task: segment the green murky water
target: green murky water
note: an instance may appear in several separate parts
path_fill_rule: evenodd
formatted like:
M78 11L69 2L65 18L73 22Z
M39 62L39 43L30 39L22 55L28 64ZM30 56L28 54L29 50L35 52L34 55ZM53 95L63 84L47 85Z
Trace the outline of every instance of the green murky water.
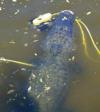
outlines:
M41 55L41 51L35 49L35 45L39 44L38 40L42 38L44 36L39 34L32 30L28 24L28 21L32 18L44 13L49 12L57 12L62 10L69 9L75 12L76 16L80 17L87 24L93 35L98 47L99 47L100 50L100 33L99 29L100 29L100 15L99 11L100 9L100 1L98 0L69 0L69 3L65 0L19 0L14 2L10 0L0 0L0 57L2 57L23 61L30 62L32 59L36 54ZM83 72L78 74L73 81L70 88L69 93L66 97L64 105L65 110L68 107L75 111L76 112L99 112L100 110L100 105L99 107L100 101L100 58L96 53L91 43L88 35L86 36L88 45L88 50L91 56L99 62L94 62L87 58L84 52L83 48L79 31L75 23L76 32L76 36L75 36L77 39L76 43L78 46L78 51L77 58L80 62L81 63ZM11 75L16 75L15 82L20 84L23 85L27 77L26 73L24 71L26 70L20 66L19 66L15 64L11 64L9 63L5 64L1 63L0 66L0 110L2 110L2 112L9 112L5 108L6 95L9 90L9 89L13 88L12 85L8 85L7 81L11 80Z

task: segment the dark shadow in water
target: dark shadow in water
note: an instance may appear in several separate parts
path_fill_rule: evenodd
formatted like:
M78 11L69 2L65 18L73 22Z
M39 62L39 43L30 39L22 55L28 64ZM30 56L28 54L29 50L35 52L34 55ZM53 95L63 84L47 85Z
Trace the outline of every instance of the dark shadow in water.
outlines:
M4 70L0 70L0 72L2 71L2 73L0 75L0 89L1 87L0 92L0 112L39 112L39 109L38 104L35 100L35 99L30 96L27 91L29 84L28 80L29 76L29 72L31 71L28 71L23 68L23 70L21 70L17 67L19 69L16 69L16 66L10 66L10 67L6 65L6 66L3 67L3 69Z
M10 96L12 99L15 98L14 102L13 100L8 103L8 111L6 112L38 112L38 107L36 101L26 93L22 93L18 92L17 94L19 95L17 97L16 95L16 99L14 94L11 96Z

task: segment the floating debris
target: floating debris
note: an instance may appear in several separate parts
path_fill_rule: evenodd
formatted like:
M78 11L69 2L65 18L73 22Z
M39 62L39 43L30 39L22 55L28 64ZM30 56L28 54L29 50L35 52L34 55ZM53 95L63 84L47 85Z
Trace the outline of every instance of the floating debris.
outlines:
M18 32L21 30L17 29L14 31Z
M99 42L96 42L96 45L99 45Z
M13 40L9 41L11 42L7 42L10 44L14 44L17 43Z
M13 84L9 84L9 87L14 87L14 85Z
M9 94L10 94L14 92L16 90L11 89L13 90L10 90L6 93Z
M17 2L17 0L12 0L12 2Z
M34 34L33 37L37 37L37 34Z
M40 80L41 84L43 81L43 79L41 77Z
M21 5L24 3L20 2L18 3Z
M9 98L6 103L8 104L8 103L12 101L12 100L13 99Z
M33 54L36 56L39 54L35 53Z
M89 11L85 14L88 15L89 15L93 12Z
M37 95L37 98L41 97L40 96L40 95L41 94Z
M43 1L43 4L47 4L47 1Z
M24 95L23 99L25 100L26 98Z
M67 60L69 61L74 61L75 60L75 56L72 56L72 57Z
M24 5L24 8L27 8L27 5Z
M76 60L75 59L75 56L72 56L72 61Z
M40 29L36 29L37 32L40 32Z
M2 11L2 7L0 7L0 11Z
M26 71L26 68L21 68L22 71Z
M51 3L55 1L54 0L50 0Z
M45 91L48 92L51 88L52 87L45 86Z
M36 77L37 76L33 73L30 75L32 75L32 79L35 79Z
M15 99L13 98L9 98L11 99L8 99L6 103L8 104L9 103L13 101L15 101Z
M95 70L94 74L96 75L97 73Z
M33 43L35 43L39 41L40 40L33 40Z
M4 1L1 1L1 5L5 4L4 3Z
M65 1L68 3L70 3L70 1L68 0Z
M29 2L31 0L26 0L26 2Z
M12 72L12 74L16 74L19 70L20 69L16 69L16 70Z
M28 92L30 92L32 88L30 85L28 88Z
M65 81L63 85L66 86L66 85Z
M18 8L16 12L14 12L14 15L17 15L20 11Z
M28 47L28 43L25 43L24 46L27 47Z
M29 32L24 32L25 35L29 34L27 33Z

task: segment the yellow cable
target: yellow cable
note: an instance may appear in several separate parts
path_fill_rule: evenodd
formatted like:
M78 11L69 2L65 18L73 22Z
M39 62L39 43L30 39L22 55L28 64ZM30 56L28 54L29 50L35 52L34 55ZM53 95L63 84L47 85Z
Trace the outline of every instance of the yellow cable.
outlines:
M55 13L54 14L53 12L52 17L55 16L59 15L59 12Z
M92 43L95 49L100 56L100 51L95 42L93 39L93 38L88 28L85 23L81 20L79 18L79 22L84 26L88 33Z
M12 60L3 58L1 56L0 61L4 62L8 62L15 63L21 65L28 66L29 67L33 67L33 65L31 64L19 61Z
M79 27L81 32L83 45L84 47L85 54L89 57L88 51L87 50L87 46L85 37L83 29L78 19L75 20Z
M79 20L80 19L77 19L75 20L79 27L81 32L83 45L84 46L84 50L87 57L94 62L98 63L98 60L94 60L88 53L86 40L85 38L85 34L81 24Z
M84 22L79 19L77 19L75 20L79 27L82 35L82 40L84 47L85 53L88 57L94 61L89 55L88 53L86 41L83 28L82 28L81 24L84 26L87 31L89 35L93 45L99 55L100 55L100 51L96 45L94 40L93 39L93 38L88 28L85 24ZM31 64L19 61L12 60L3 58L0 58L0 61L5 62L9 62L18 64L26 66L33 67L33 65ZM53 16L58 14L59 13L55 13Z

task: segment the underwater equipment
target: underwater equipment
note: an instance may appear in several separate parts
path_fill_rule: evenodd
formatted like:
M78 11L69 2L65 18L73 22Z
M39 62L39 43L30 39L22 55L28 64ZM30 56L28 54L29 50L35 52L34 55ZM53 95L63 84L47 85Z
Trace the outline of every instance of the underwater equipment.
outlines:
M87 48L87 43L85 38L85 34L83 28L84 27L86 30L89 36L93 46L94 47L96 52L98 55L99 56L100 55L100 51L95 42L90 31L89 30L86 24L80 19L77 19L75 20L81 32L82 37L82 41L84 49L84 51L86 55L88 58L89 59L94 62L96 63L100 63L97 59L95 59L91 56L89 54ZM84 26L82 26L82 25L83 25Z
M44 23L50 21L51 21L52 17L52 14L51 13L48 13L41 15L37 18L35 18L32 22L33 24L37 26L38 25L39 25L43 22Z
M97 62L94 58L93 60L91 56L90 57L87 49L87 43L85 37L86 39L85 34L83 28L83 26L86 30L89 36L93 46L98 55L100 55L100 51L96 44L90 31L86 24L79 18L77 17L76 16L75 21L80 29L80 31L82 35L82 41L84 49L84 51L87 57L92 60L92 61ZM46 18L42 18L42 20L43 21L38 21L40 20L36 21L36 23L35 22L34 18L32 21L34 22L32 23L34 27L35 27L41 31L45 31L46 29L50 28L49 24L49 20L50 21L53 21L57 15L58 17L60 13L60 12L52 14L48 13L52 16L49 17L46 13L46 17L44 13L43 16L44 17ZM45 22L48 22L47 26L45 28ZM69 10L69 12L73 13L73 12ZM37 19L40 17L36 18ZM47 20L48 20L48 21L44 21ZM40 16L42 17L42 15ZM36 24L37 23L37 26Z
M37 18L34 18L29 21L32 26L33 24L33 27L40 30L40 31L44 31L47 30L47 32L49 28L52 28L50 27L54 24L52 24L57 16L59 16L60 12L56 12L58 13L52 13L54 14L48 13L38 16ZM89 59L91 59L91 55L90 57L87 49L87 43L85 38L85 34L83 28L84 27L88 33L93 46L94 46L95 49L98 55L100 55L100 51L95 42L90 31L89 32L89 28L87 26L80 18L76 17L75 21L80 29L82 36L82 42L84 47L84 51L86 55ZM32 67L33 67L33 64L28 63L19 61L11 60L12 59L7 59L3 57L3 59L1 56L0 61L1 62L5 62L9 63L7 62L15 63L21 65ZM69 10L68 11L73 14L73 12ZM94 60L93 58L92 61Z
M31 67L34 67L33 64L28 63L19 61L8 59L7 59L3 57L1 57L0 60L0 62L10 63L14 63L20 65Z
M55 16L59 15L59 13L53 13L55 14L47 13L45 14L39 16L39 17L31 19L29 22L30 23L34 26L34 30L35 28L40 30L41 31L47 30L52 24L53 20L54 22Z
M68 10L63 10L65 11L61 11L58 16L57 15L53 21L52 20L52 24L49 29L49 26L48 29L47 34L45 38L45 39L40 40L40 44L42 51L43 49L43 54L46 55L39 58L37 58L42 60L39 66L38 64L35 70L33 69L29 80L31 89L29 87L29 93L32 97L36 99L36 100L39 104L40 110L40 112L59 112L58 109L61 102L63 102L63 99L66 92L61 92L67 90L68 92L70 82L72 77L70 70L71 67L68 60L65 59L69 59L69 58L73 53L74 43L75 45L74 39L75 39L73 35L73 26L75 19L75 14ZM33 65L35 60L35 65L37 60L33 59ZM35 74L35 79L34 77ZM46 31L45 29L44 31Z

